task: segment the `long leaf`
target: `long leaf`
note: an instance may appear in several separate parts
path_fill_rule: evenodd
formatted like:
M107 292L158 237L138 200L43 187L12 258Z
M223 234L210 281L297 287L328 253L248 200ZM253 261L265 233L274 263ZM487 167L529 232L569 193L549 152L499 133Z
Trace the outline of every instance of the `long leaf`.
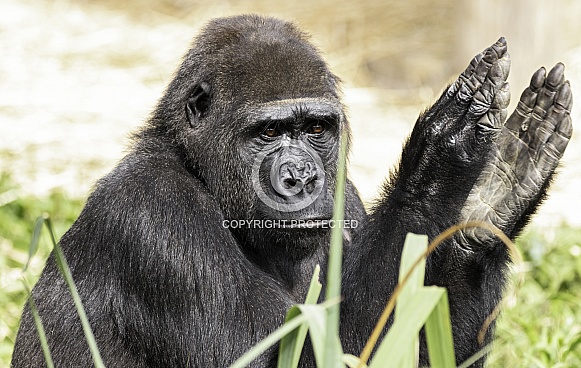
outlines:
M317 305L296 305L291 308L293 311L294 317L274 331L248 351L241 357L233 363L230 368L240 368L248 366L255 359L278 341L303 324L307 324L312 323L313 318L320 320L319 315L326 315L326 310L334 305L338 304L340 300L331 300ZM321 322L317 321L313 325L320 330ZM311 308L314 310L318 309L321 311L315 311L316 316L314 318L311 314Z
M397 300L395 312L395 320L397 321L403 311L407 309L412 309L416 307L411 303L411 299L420 288L423 288L425 273L425 257L421 260L411 272L412 272L408 281L402 289ZM399 281L401 282L414 264L426 251L428 244L428 240L427 236L408 233L405 240L401 261L399 273ZM419 354L419 341L417 336L408 347L403 347L401 353L404 357L401 366L409 368L416 367L418 362ZM407 349L407 353L403 351Z
M54 253L58 267L65 280L70 292L79 316L83 329L92 357L95 368L104 368L105 366L100 355L96 342L83 306L75 284L72 277L71 272L60 246L56 241L51 222L49 217L45 215L44 218L45 223L49 231L54 248Z
M320 266L316 265L310 284L304 304L316 304L320 295L321 289L322 289L322 285L319 280L320 272Z
M30 289L27 284L23 279L23 284L29 295L28 302L29 307L33 317L39 337L40 342L42 351L46 362L47 368L53 368L54 364L51 356L45 331ZM40 224L42 227L42 222Z
M452 333L447 292L445 292L440 301L436 306L434 310L426 322L425 329L427 343L428 347L430 366L434 368L451 368L456 366Z
M278 358L278 368L294 368L298 366L304 343L309 327L307 324L303 324L297 329L293 331L281 339ZM321 266L317 265L313 274L308 292L305 300L305 304L315 304L319 297L322 286L319 281L320 267ZM287 314L286 321L287 322L296 316L301 310L297 308L291 308Z
M326 289L326 300L331 300L340 298L341 292L341 279L343 234L342 227L337 225L342 223L344 219L344 203L346 172L347 134L345 131L341 137L336 183L333 218L335 225L332 231L330 248L328 262L328 267ZM323 367L343 367L344 365L341 360L343 354L340 342L338 339L339 333L340 307L338 303L328 309L325 355L325 361Z
M28 251L28 256L27 261L23 269L23 273L27 270L33 257L36 253L38 246L42 229L44 223L46 218L49 216L45 214L37 218L34 225L33 232L30 245Z
M445 289L436 287L424 287L417 291L410 300L410 304L415 307L400 311L399 317L390 328L386 336L380 345L370 365L370 368L387 367L400 367L409 350L407 349L417 336L421 328L425 323L428 318L445 293Z
M328 311L323 308L322 305L300 305L298 306L301 310L302 314L306 316L308 323L309 333L316 361L318 367L325 367L325 360L327 359L325 355L326 351L325 350L328 345L327 337Z

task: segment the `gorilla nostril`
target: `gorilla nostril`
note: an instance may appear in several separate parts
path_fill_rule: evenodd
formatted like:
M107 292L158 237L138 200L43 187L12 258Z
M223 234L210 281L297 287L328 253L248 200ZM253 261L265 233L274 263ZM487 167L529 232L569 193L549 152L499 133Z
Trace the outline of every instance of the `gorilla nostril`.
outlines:
M314 180L312 180L305 184L304 189L309 194L313 193L316 187L316 181Z
M288 178L283 180L283 183L286 189L288 189L292 188L296 186L299 180L292 178Z

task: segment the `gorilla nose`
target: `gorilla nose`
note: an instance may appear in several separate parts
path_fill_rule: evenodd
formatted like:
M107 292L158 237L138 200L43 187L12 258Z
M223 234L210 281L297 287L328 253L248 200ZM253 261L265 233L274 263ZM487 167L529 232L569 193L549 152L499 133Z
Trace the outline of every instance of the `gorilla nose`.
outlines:
M299 194L304 190L310 194L314 189L314 182L317 178L315 165L311 162L285 162L280 166L278 178L273 178L274 189L280 194L287 197Z

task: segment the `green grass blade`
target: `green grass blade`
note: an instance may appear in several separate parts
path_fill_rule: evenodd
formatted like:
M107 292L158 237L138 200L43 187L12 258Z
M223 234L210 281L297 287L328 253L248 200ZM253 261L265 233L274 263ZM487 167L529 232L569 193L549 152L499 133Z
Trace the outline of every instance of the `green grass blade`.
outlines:
M264 339L257 344L231 365L231 368L240 368L248 366L256 358L270 347L303 324L307 324L312 323L315 329L320 330L325 324L320 317L322 315L326 316L326 310L334 305L338 304L339 300L332 300L316 305L297 305L292 307L294 317L270 334ZM315 336L315 340L319 340L318 336ZM322 331L326 331L325 327Z
M38 246L43 225L47 217L46 213L45 215L38 217L35 222L32 236L31 241L28 252L28 256L27 261L23 269L23 273L27 270L30 264L32 257L37 253Z
M426 251L428 244L428 240L427 236L408 233L405 240L401 261L399 273L399 281L401 282L412 266ZM416 306L410 303L411 299L419 289L423 287L425 274L425 257L413 270L408 281L402 289L398 297L395 312L396 322L403 310L412 309ZM410 368L417 366L419 355L419 341L417 335L410 345L402 348L402 355L404 356L401 366Z
M401 348L410 346L417 337L420 330L444 294L446 289L435 287L424 287L419 290L410 298L409 303L414 307L400 310L398 317L381 343L371 363L369 368L390 367L401 367L404 360L408 354L409 350Z
M322 285L319 280L320 272L320 266L316 265L313 275L311 279L310 286L304 304L316 304L320 295L321 289L322 289Z
M24 280L23 282L24 286L27 291L29 295L28 302L29 307L33 317L39 337L40 342L45 361L48 368L54 368L54 366L48 345L46 334L40 317L30 289ZM40 224L42 227L42 222Z
M92 357L95 368L104 368L105 366L100 355L94 336L89 323L83 306L75 284L72 277L71 272L60 246L56 241L51 222L49 217L45 215L44 218L45 223L49 231L54 248L54 253L57 264L61 273L62 274L69 289L82 324L83 329Z
M411 267L426 251L428 244L428 240L427 236L408 233L405 240L399 272L399 281L401 282L404 277L409 271ZM401 291L397 300L397 306L399 307L401 303L407 304L411 296L424 285L425 269L426 259L424 257L422 260L415 268L412 272L408 281ZM397 319L398 313L398 308L396 308L395 315Z
M304 343L309 328L308 324L304 324L284 337L281 341L279 350L278 363L278 368L294 368L298 366ZM305 304L313 304L317 303L322 287L321 283L319 282L320 266L317 265L313 274L307 296L305 300ZM286 322L288 322L299 314L300 310L299 308L291 308L287 314L286 318Z
M341 137L337 174L333 218L335 226L332 230L330 248L328 262L328 267L326 289L326 301L340 298L341 292L341 280L343 233L342 227L337 225L343 222L344 218L344 203L346 172L347 134L345 131ZM341 360L343 354L339 338L340 304L335 304L328 309L326 337L325 358L324 367L342 367L344 366Z
M445 292L432 313L426 321L425 330L430 362L430 366L434 368L452 368L456 366L452 333L447 292Z
M298 305L302 313L307 318L310 337L314 352L316 363L318 367L326 367L325 362L327 358L325 349L328 345L327 337L328 311L321 305Z
M281 338L280 343L277 368L294 368L298 366L307 331L309 327L307 323L304 323ZM293 306L287 314L285 323L287 323L301 315L301 311L297 306ZM303 318L307 318L303 316Z

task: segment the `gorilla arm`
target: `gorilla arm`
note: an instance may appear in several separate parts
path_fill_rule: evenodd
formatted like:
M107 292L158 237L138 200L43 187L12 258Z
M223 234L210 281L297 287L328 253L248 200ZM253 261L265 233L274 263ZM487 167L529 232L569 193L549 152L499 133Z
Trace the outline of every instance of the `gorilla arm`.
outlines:
M563 74L564 66L558 63L547 75L543 67L534 74L530 85L523 93L517 109L504 125L509 97L507 78L509 63L505 40L501 39L475 58L458 79L426 113L421 115L404 149L400 166L384 189L384 193L370 216L369 224L353 242L357 245L346 252L342 335L350 352L359 353L397 281L397 273L405 234L411 232L426 234L431 239L452 225L474 221L488 222L498 227L513 239L518 235L545 196L554 172L572 134L570 114L572 99L570 87ZM468 229L442 245L427 259L426 284L444 286L448 291L457 361L462 362L483 347L477 337L486 319L501 300L509 256L505 245L485 231ZM420 358L422 364L428 364L425 341L421 341ZM490 341L492 333L489 328L484 343Z

